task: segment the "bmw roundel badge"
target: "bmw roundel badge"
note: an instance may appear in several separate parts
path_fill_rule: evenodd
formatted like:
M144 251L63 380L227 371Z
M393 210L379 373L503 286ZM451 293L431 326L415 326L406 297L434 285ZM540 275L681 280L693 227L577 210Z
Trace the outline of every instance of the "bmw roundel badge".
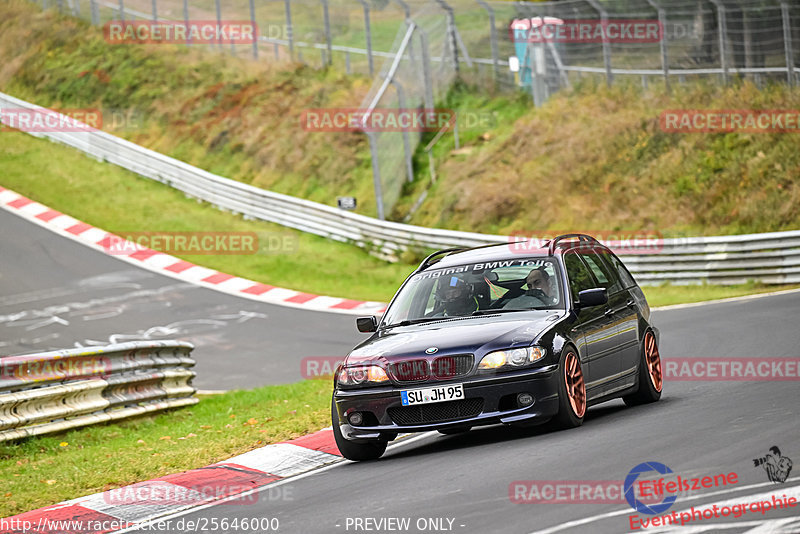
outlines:
M435 347L430 347L425 350L426 354L433 354L437 352L439 348Z

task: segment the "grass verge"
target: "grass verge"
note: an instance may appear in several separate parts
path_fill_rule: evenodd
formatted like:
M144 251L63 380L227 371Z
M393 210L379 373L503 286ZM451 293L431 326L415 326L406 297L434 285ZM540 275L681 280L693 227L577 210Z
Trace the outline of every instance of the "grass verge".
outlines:
M286 235L293 246L289 250L262 251L254 255L180 255L187 261L260 282L307 292L358 299L387 302L416 263L409 257L406 262L390 263L382 261L354 246L291 230L270 223L244 220L240 216L223 212L209 205L187 197L180 192L106 163L100 163L72 149L16 132L2 132L3 143L0 147L0 163L5 173L0 184L85 222L111 232L153 231L253 231L263 238ZM650 305L658 306L723 298L773 291L797 286L767 286L753 283L739 286L690 286L668 285L644 287Z
M116 423L86 427L55 435L34 438L14 443L0 443L0 477L3 481L0 503L0 517L6 517L73 498L208 465L268 444L288 440L330 426L330 405L331 383L329 379L314 379L297 383L200 397L200 402L194 406Z

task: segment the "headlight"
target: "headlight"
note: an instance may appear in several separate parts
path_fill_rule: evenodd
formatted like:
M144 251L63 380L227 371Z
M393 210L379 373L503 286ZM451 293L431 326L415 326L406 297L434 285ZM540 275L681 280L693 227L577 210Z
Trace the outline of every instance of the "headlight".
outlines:
M344 385L374 384L389 381L388 377L384 369L378 366L372 365L363 366L344 368L340 371L337 380L339 384Z
M540 347L529 347L496 351L489 353L483 357L478 367L479 370L488 370L504 368L507 369L519 368L535 362L543 358L546 354L546 350Z

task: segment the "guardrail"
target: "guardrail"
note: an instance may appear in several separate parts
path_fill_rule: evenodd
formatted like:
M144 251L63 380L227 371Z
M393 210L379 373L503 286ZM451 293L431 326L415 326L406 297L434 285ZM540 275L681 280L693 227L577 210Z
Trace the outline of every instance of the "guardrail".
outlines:
M188 195L208 202L220 208L335 240L352 243L370 250L385 258L393 259L399 251L410 248L435 249L513 242L513 237L429 228L375 219L306 200L261 189L214 174L87 126L87 131L73 132L28 132L36 137L45 138L73 147L102 161L109 162L182 191ZM653 254L626 254L623 247L618 253L641 284L655 284L667 281L686 284L695 283L734 284L754 280L769 284L800 283L800 230L787 232L726 236L658 239L658 252ZM40 107L0 92L0 109L11 108L47 111Z
M195 374L190 368L196 363L189 355L194 346L189 343L173 341L148 341L123 343L96 348L80 348L17 356L0 357L0 442L60 431L98 423L108 422L197 403L198 399L192 397L195 390L190 384Z

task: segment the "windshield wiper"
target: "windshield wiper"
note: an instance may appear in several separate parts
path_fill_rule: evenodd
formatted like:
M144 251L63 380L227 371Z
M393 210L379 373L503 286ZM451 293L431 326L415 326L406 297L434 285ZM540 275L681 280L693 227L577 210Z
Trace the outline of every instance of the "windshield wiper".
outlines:
M492 309L478 310L472 313L472 316L489 315L497 314L501 313L520 312L546 309L548 308L528 308L510 309L502 308L500 309Z
M386 328L403 326L407 326L421 323L433 321L438 321L444 319L441 317L426 317L424 318L420 318L409 320L405 320L398 323L389 324L384 326Z

